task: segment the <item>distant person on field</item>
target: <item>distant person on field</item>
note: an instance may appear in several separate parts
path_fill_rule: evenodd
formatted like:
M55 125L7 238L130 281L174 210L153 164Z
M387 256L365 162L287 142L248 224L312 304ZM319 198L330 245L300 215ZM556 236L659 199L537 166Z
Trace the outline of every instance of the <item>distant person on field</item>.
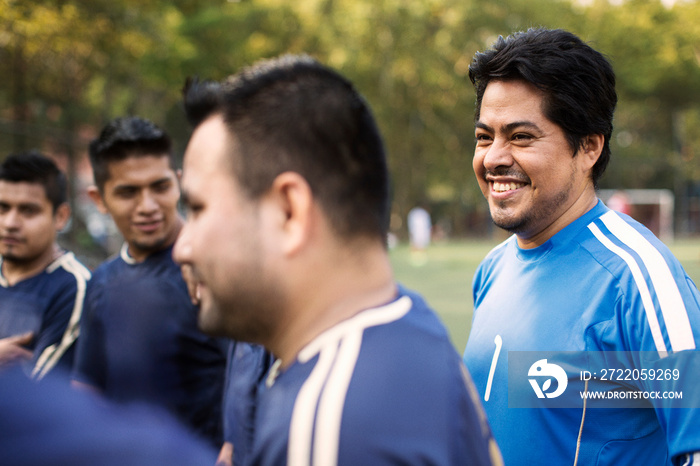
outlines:
M609 208L616 211L627 215L631 215L631 209L629 200L629 196L623 191L616 191L608 200L606 204Z
M120 253L96 268L88 287L81 335L73 377L77 384L93 387L111 399L123 402L148 402L164 407L199 435L208 439L218 448L222 443L221 412L225 365L225 343L204 335L197 327L198 309L191 300L179 266L172 259L171 250L183 223L177 209L180 192L168 135L150 121L137 117L127 117L111 120L88 148L96 184L88 192L102 212L110 214L125 240Z
M432 225L431 217L428 211L422 206L416 206L409 211L407 219L410 241L410 245L413 250L419 251L423 251L429 246L431 241Z
M420 296L395 284L385 243L389 208L389 181L382 141L368 105L345 78L308 57L287 56L258 63L221 83L191 82L185 92L185 105L194 130L186 151L182 183L188 217L174 250L176 260L191 267L201 293L200 327L208 333L263 344L277 359L258 392L251 463L258 465L498 464L500 458L465 369L450 342L446 330Z
M0 367L25 361L30 363L32 376L39 380L57 367L67 370L72 366L75 343L78 334L85 290L90 273L71 253L64 250L57 242L57 235L69 222L70 208L67 202L67 179L53 161L37 152L9 155L0 166Z

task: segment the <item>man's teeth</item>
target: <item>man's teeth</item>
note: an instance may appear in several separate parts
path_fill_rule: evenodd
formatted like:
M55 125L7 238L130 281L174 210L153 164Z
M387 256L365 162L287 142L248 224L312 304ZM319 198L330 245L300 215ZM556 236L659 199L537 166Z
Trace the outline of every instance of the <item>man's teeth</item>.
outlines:
M507 183L495 182L494 181L493 186L494 191L499 192L503 192L511 190L514 190L522 187L526 185L523 183L517 183L513 182Z

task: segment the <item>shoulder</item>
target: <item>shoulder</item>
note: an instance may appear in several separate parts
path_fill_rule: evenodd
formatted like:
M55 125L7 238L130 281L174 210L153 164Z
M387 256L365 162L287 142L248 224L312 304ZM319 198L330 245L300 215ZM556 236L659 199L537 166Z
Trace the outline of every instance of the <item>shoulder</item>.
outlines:
M482 263L486 263L496 261L506 255L514 246L517 239L515 235L512 235L497 245L492 248L483 259Z
M491 273L495 267L515 257L514 252L516 248L516 243L517 239L515 235L512 235L491 249L480 263L477 269L477 273L482 275Z
M96 282L106 279L112 276L118 276L121 272L127 268L127 264L117 255L109 257L92 271L91 281Z
M443 393L444 398L433 400L438 403L447 402L447 398L467 394L461 389L462 383L461 360L450 340L446 329L436 314L426 303L421 296L408 290L402 289L400 299L396 301L395 306L403 305L408 308L407 312L399 318L363 329L362 345L359 351L351 387L359 393L365 392L369 397L373 391L378 399L385 398L385 402L395 403L402 400L395 399L399 392L406 402L413 397L415 402L421 400L425 393Z
M92 275L92 283L97 284L107 284L123 286L146 282L151 286L158 288L185 287L179 267L173 260L169 249L155 253L142 262L134 262L130 260L125 260L124 253L111 257L96 268Z
M578 237L580 244L597 257L616 257L620 260L629 262L629 254L636 254L641 261L652 260L656 257L673 257L667 247L645 226L628 216L608 209L608 211L592 219L581 232Z
M62 255L47 266L43 273L37 275L23 282L23 288L36 296L40 296L52 302L67 294L74 294L79 290L84 291L91 276L91 272L79 261L75 257L70 251Z
M587 223L587 227L579 236L580 246L594 259L597 264L615 277L623 287L643 289L651 287L660 288L655 292L661 292L669 287L676 288L688 279L686 274L678 260L664 243L660 240L646 227L628 216L613 211L609 211Z
M465 457L474 458L474 464L489 464L489 452L493 443L485 419L470 394L464 366L448 339L446 331L433 312L417 294L401 288L398 299L386 305L364 311L330 329L305 347L294 364L281 374L271 387L263 392L259 420L261 428L257 453L307 464L312 457L324 464L402 464L422 457L428 464L462 464Z
M681 264L664 243L643 225L627 216L613 211L609 211L589 222L587 232L581 235L581 244L603 269L613 276L623 300L624 312L639 310L635 316L648 322L639 328L648 329L653 337L654 345L658 351L692 349L696 347L694 334L700 333L700 294L687 275Z
M69 277L74 281L83 284L90 280L92 273L83 263L78 260L72 252L66 252L47 267L47 272L54 277L62 276L65 277Z
M319 407L316 413L316 427L320 435L313 442L341 444L337 454L349 464L362 462L366 451L382 451L385 456L399 462L411 457L423 456L438 464L457 464L450 461L471 447L485 452L485 444L480 440L470 446L462 437L464 432L481 427L481 421L476 413L476 406L469 393L462 363L439 320L417 294L402 290L400 298L389 305L363 312L339 329L335 344L329 339L315 351L308 347L309 354L302 354L300 359L318 357L308 380L326 380L320 385L304 383L297 398L296 406L303 400ZM290 448L303 425L293 417L290 441ZM363 445L360 449L349 447Z
M478 266L472 279L472 290L475 294L474 299L478 305L480 295L489 288L488 283L492 281L499 276L499 271L509 267L513 260L517 260L516 253L516 235L511 235L510 237L493 248L488 253Z

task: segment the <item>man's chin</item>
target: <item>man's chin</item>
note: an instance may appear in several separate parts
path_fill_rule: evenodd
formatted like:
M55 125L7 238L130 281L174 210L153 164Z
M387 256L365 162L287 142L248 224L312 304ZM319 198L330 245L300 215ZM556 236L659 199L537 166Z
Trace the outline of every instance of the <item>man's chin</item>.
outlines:
M201 303L198 315L198 327L205 334L218 337L225 336L224 328L220 321L216 316L217 311L210 306L212 305L206 305L205 303Z
M0 255L3 261L9 263L18 264L22 264L31 262L34 258L24 256L15 252L11 250L5 251L0 251Z
M145 253L151 254L162 250L170 246L167 242L166 238L154 238L152 239L138 239L133 241L132 244L139 250Z
M511 233L517 233L521 230L523 226L523 222L519 219L511 217L505 216L492 215L492 222L498 227Z

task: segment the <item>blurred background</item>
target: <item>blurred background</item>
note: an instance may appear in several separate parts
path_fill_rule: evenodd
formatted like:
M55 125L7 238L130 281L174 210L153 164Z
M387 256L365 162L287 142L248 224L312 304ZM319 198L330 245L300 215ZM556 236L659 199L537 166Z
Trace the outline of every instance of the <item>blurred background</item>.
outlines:
M434 244L463 244L471 239L482 246L478 254L505 237L489 220L487 208L472 174L474 93L466 71L474 53L489 47L498 36L535 26L570 29L610 58L617 73L619 100L612 143L613 159L600 184L602 198L642 221L670 245L681 241L685 261L700 261L700 242L687 243L700 236L700 3L696 1L614 0L238 0L0 0L0 156L33 147L57 159L72 181L73 222L61 239L91 267L115 251L121 242L109 220L99 214L85 196L85 187L92 182L86 146L108 119L129 114L147 117L168 130L174 138L176 154L180 159L190 134L180 104L180 92L187 76L220 79L259 59L286 53L308 53L349 77L372 106L385 138L393 180L392 243L398 245L399 267L422 269L430 259L430 250L417 262L400 250L408 238L406 215L416 204L426 207L432 219ZM459 278L467 294L458 298L462 307L470 299L468 274Z

